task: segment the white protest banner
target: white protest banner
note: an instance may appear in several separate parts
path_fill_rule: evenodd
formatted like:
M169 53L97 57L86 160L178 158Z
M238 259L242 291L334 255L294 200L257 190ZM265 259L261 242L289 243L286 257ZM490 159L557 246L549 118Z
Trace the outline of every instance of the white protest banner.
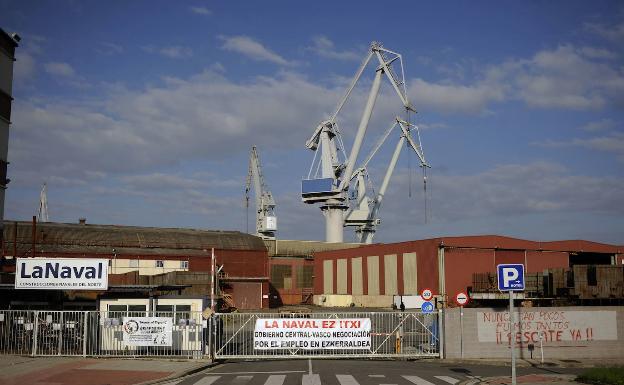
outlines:
M370 336L371 322L370 318L346 319L321 319L292 318L288 319L256 319L254 334L254 349L261 350L288 349L303 349L307 350L318 349L361 349L369 350L371 346Z
M126 345L137 346L172 346L172 318L164 317L123 317L123 340Z
M108 259L74 258L17 258L16 264L15 285L15 289L41 289L64 290L108 290Z

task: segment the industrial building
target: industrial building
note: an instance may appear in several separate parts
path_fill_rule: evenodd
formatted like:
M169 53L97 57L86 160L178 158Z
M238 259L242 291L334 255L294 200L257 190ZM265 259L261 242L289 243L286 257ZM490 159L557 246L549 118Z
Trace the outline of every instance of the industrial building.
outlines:
M1 282L0 288L13 291L11 295L1 295L0 308L14 308L36 302L50 303L50 307L62 308L82 304L85 309L95 309L96 301L104 297L137 297L141 298L171 295L201 297L209 297L211 290L211 260L213 248L216 258L216 265L222 267L218 274L219 287L221 291L220 299L228 303L222 305L242 309L256 309L268 306L268 254L261 238L234 231L216 231L185 229L174 229L86 224L83 219L80 224L38 223L34 222L5 222ZM109 260L109 289L106 293L33 290L13 290L15 259L21 257L70 258L103 258Z
M4 218L4 211L5 191L9 181L7 177L9 128L11 123L12 92L13 74L13 64L15 60L15 50L18 46L19 36L15 34L10 35L0 28L0 226ZM2 232L0 228L0 237Z
M314 303L323 306L349 306L388 307L396 303L395 296L416 296L425 288L432 289L440 306L455 306L453 299L458 292L467 292L473 301L478 301L483 304L503 298L496 288L496 265L506 263L523 263L527 273L527 292L518 294L518 298L532 299L538 302L544 299L567 299L574 300L607 299L624 300L623 274L624 247L580 240L570 241L540 242L497 236L469 236L464 237L448 237L388 244L374 244L358 248L314 253Z

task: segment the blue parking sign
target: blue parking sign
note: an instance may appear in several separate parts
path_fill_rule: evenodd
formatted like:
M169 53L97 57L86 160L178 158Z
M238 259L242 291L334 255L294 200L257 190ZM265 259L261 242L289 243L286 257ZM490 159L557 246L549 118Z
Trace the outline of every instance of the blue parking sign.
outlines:
M497 264L498 286L499 291L521 291L525 289L524 272L524 264Z

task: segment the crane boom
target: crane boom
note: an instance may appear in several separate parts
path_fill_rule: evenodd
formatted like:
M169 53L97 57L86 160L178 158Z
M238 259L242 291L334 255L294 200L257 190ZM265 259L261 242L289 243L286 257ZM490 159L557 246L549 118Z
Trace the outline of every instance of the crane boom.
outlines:
M256 146L253 146L250 153L249 168L246 183L245 195L246 199L246 206L249 207L249 193L251 189L252 180L255 194L256 212L256 234L264 239L275 239L275 233L277 229L276 217L274 213L276 205L272 195L266 185L261 169L260 161L257 152Z

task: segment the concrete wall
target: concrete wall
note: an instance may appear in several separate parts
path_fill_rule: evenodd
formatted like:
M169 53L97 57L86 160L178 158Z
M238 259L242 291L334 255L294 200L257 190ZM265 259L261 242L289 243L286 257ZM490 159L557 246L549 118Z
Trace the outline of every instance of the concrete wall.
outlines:
M549 308L515 308L515 318L516 358L530 358L529 344L534 344L533 358L540 358L540 333L542 337L544 359L620 358L624 356L624 307L551 307ZM463 309L463 321L460 322L460 308L445 309L444 325L445 335L445 358L510 358L508 313L507 309L477 308Z

